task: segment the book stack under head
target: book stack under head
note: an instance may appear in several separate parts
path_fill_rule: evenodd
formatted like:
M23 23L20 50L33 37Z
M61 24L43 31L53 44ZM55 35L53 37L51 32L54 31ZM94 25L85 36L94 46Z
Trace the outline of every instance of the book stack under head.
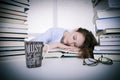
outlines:
M99 45L95 46L94 51L95 56L101 55L101 54L107 57L107 56L114 60L119 60L120 62L120 6L118 6L118 3L120 2L115 2L119 0L113 1L115 0L107 0L107 4L103 4L109 7L105 8L97 10L96 11L97 17L99 17L95 20L96 30L96 36L98 37L98 41ZM114 4L110 2L112 1L113 2L116 4L112 5ZM99 4L102 2L97 3ZM102 3L101 6L103 6ZM100 0L103 1L105 0ZM96 6L97 8L97 5ZM99 6L100 8L100 5Z
M27 20L27 10L29 10L29 0L0 0L0 56L18 55L25 54L24 49L25 49L24 46L24 39L27 38L27 30L28 30L26 22Z

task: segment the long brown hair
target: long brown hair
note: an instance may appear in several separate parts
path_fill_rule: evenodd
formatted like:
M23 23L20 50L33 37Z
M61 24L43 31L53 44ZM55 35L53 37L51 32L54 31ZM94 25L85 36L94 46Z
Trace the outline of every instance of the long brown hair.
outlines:
M79 57L82 58L94 58L93 52L94 48L94 47L97 43L96 39L92 33L92 32L89 31L85 29L81 28L80 28L76 31L82 33L85 38L85 40L83 44L80 48L80 52Z

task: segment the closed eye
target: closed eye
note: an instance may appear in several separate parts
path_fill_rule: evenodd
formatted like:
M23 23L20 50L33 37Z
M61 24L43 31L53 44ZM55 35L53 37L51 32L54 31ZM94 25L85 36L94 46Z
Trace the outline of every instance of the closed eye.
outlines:
M76 40L76 38L77 37L73 36L73 40Z

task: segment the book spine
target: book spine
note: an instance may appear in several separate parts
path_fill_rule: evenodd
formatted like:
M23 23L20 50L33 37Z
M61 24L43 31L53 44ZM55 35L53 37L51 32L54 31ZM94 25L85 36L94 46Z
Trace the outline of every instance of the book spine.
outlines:
M3 47L16 46L24 46L24 41L0 41L0 46Z
M120 28L119 24L120 26L120 22L118 21L120 21L120 17L116 17L118 18L109 18L96 20L97 31L98 30L103 30L109 28Z
M16 24L10 23L0 22L0 27L3 28L7 28L20 29L28 29L27 24Z
M116 54L120 54L120 50L110 50L112 51L108 50L94 50L93 53L96 54L114 54L112 55Z
M15 11L24 12L25 12L25 9L22 7L20 7L13 5L8 4L0 3L0 8L11 10Z
M11 33L27 33L27 28L26 30L24 29L17 29L5 28L1 28L0 26L0 32L3 33L3 32L8 33L8 32Z
M1 12L0 15L0 17L2 17L14 19L22 20L26 21L27 20L27 16L22 16L10 14Z
M9 13L10 14L23 16L27 16L27 13L23 12L14 11L6 9L0 8L0 12Z
M16 34L12 33L0 33L0 37L3 38L23 38L23 39L28 37L27 33L14 33Z
M4 18L0 17L0 22L10 23L23 24L24 24L25 21L21 20L12 19L8 18Z
M22 4L18 2L10 0L1 0L1 2L13 5L18 6L25 8L29 8L29 4Z
M100 45L120 45L120 41L113 42L111 41L112 42L108 41L110 42L106 41L102 41L101 40Z
M118 9L113 10L115 9L111 10L98 10L97 12L98 18L109 18L120 17L120 10Z
M115 50L120 50L120 46L115 46L117 45L113 46L105 45L106 46L100 45L97 46L96 47L95 45L94 50L110 50L108 51Z

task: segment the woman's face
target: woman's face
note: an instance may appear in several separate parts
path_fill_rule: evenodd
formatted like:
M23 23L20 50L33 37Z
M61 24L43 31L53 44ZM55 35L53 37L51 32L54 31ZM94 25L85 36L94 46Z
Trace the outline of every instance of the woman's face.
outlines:
M74 31L72 32L70 32L65 36L63 41L64 43L65 44L69 46L76 47L81 47L85 40L85 38L82 33Z

